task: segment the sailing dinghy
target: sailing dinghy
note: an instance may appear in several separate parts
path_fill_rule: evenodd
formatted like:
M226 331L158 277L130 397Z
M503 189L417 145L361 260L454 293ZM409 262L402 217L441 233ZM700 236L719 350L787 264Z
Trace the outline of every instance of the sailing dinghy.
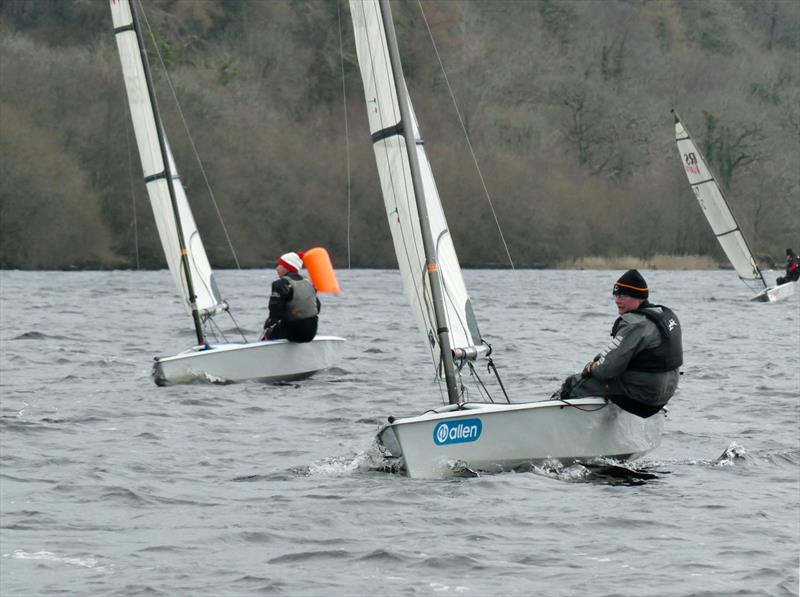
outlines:
M186 383L198 380L229 382L248 380L276 381L301 379L332 366L338 359L338 354L344 340L338 337L318 336L310 343L297 344L282 340L210 344L206 337L206 329L212 325L214 316L228 311L228 304L222 299L198 231L161 122L139 19L130 0L109 0L116 41L120 56L130 110L146 185L168 266L186 308L192 317L198 345L175 356L156 358L152 376L158 385Z
M774 302L790 297L794 292L796 283L792 282L774 286L769 286L755 260L748 244L715 178L708 167L705 159L681 121L676 111L672 110L674 117L675 135L678 151L683 163L686 174L702 210L723 250L740 278L745 284L754 283L760 287L759 292L750 300L761 302Z
M388 0L349 0L373 144L386 209L403 284L437 371L443 371L449 403L416 416L392 418L377 433L377 443L384 453L412 478L434 478L469 471L497 472L548 462L570 463L604 457L624 460L637 458L659 446L665 418L664 410L646 420L625 412L602 398L584 398L565 401L553 398L536 402L494 403L489 395L483 402L466 400L466 384L479 384L478 397L487 392L477 376L473 363L483 359L496 374L490 355L492 349L483 341L465 284L405 83Z

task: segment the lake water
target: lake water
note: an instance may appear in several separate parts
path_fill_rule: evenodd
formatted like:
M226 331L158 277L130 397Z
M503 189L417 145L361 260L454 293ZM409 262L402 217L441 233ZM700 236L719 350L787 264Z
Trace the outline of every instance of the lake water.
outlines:
M386 416L416 413L442 402L431 365L394 271L340 271L341 296L324 296L320 332L348 338L340 366L302 382L279 385L255 383L156 387L149 376L153 356L174 354L193 343L192 323L178 302L166 272L0 272L2 326L0 440L0 593L4 596L51 595L520 595L714 596L797 595L800 542L800 296L778 304L750 303L750 292L731 271L695 272L644 271L653 301L672 306L684 325L685 363L680 388L671 402L662 446L635 464L647 477L616 478L582 467L429 481L384 472L372 437ZM545 398L605 345L616 312L609 291L620 271L466 271L476 313L512 400ZM263 322L272 270L218 272L219 283L251 340Z

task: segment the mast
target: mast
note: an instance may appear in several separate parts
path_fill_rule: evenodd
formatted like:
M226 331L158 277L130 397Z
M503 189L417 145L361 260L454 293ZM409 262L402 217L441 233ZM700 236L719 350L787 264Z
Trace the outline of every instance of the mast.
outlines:
M175 221L181 257L181 265L186 279L187 289L198 345L205 345L205 340L188 259L188 250L185 244L178 204L175 193L174 184L159 111L146 50L138 19L134 0L129 0L133 28L135 32L143 66L147 88L149 96L164 168L163 172L155 175L151 178L165 178Z
M409 108L408 92L406 87L390 8L388 0L380 0L382 19L389 51L393 77L398 96L398 102L401 115L399 126L402 130L410 165L417 209L419 214L427 271L430 283L440 349L450 405L459 403L459 393L455 376L455 370L445 312L440 273L437 261L435 246L428 222L428 215L417 152L416 147L417 141L414 137L412 120Z

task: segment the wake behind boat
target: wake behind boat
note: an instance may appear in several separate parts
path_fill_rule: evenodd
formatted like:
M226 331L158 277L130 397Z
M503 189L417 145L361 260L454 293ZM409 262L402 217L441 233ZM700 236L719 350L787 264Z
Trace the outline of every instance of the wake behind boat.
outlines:
M629 413L602 398L556 399L517 403L495 403L473 364L483 360L497 376L489 346L482 338L466 287L413 109L406 88L388 0L350 0L350 6L370 128L384 200L404 288L437 371L444 376L449 404L415 416L390 419L377 433L378 446L411 477L434 478L459 470L495 472L551 460L567 463L606 456L622 460L637 458L659 446L666 411L644 419ZM468 383L484 401L469 401L465 392Z
M112 19L124 77L127 95L145 181L168 266L186 309L192 317L198 345L176 356L155 359L152 378L160 385L206 380L233 382L250 379L276 381L307 377L336 363L343 338L321 335L310 342L299 344L283 341L230 343L223 336L222 343L209 343L206 331L215 329L214 316L229 312L228 304L222 298L197 228L162 125L140 23L135 9L129 0L110 0Z
M789 297L794 293L796 283L790 282L773 286L768 285L753 256L745 237L704 157L692 139L675 110L673 109L676 143L689 182L701 208L719 243L741 280L747 284L752 283L761 287L751 300L759 302L775 302Z

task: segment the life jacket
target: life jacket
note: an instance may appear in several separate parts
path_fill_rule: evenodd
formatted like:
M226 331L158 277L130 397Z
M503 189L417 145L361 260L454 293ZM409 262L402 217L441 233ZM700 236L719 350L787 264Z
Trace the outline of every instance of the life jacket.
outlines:
M292 298L287 302L284 313L284 320L289 321L302 320L312 318L318 314L316 292L312 283L300 276L296 279L288 276L286 277L292 290Z
M645 316L657 326L663 341L657 347L641 351L632 358L628 365L628 370L650 372L666 372L679 368L683 363L682 336L680 323L676 315L668 308L662 305L656 305L645 303L634 312ZM621 322L623 318L619 317L612 328L612 336L615 336Z
M786 277L788 281L794 281L800 279L800 258L793 255L787 266L786 273Z

